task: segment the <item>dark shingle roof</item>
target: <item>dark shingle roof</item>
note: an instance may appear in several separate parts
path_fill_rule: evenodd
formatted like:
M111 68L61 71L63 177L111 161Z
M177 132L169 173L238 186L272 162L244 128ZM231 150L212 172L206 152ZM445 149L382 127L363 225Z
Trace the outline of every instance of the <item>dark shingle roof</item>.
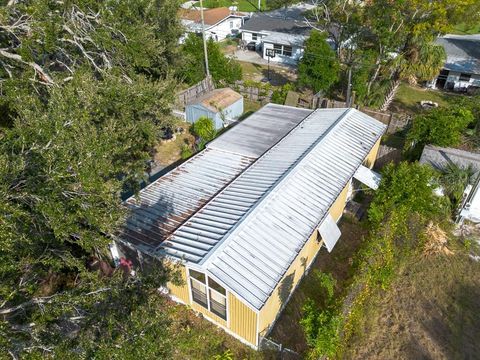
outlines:
M465 168L471 166L475 172L480 171L480 154L474 153L452 148L444 148L430 145L426 145L421 156L420 163L429 165L438 170L445 169L448 164L454 164L460 167Z
M267 15L261 14L255 14L250 19L246 21L241 30L254 31L271 31L283 33L305 35L309 32L310 28L303 22L299 21L280 18L271 17Z
M447 60L444 68L451 71L456 71L464 73L475 74L480 74L480 34L475 35L447 35L437 39L437 43L443 46L447 54Z

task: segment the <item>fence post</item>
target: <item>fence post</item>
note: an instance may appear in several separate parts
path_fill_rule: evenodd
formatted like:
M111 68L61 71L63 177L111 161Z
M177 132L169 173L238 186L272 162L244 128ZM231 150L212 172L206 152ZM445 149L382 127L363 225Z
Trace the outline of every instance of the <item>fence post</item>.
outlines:
M390 133L391 129L391 126L393 118L393 114L394 113L390 112L390 115L388 120L387 133Z

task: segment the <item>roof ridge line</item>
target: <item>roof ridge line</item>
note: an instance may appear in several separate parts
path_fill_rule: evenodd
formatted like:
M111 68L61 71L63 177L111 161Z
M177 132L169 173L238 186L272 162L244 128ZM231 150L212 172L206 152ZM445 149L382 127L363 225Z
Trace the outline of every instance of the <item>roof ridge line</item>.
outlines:
M152 252L156 253L160 250L163 244L174 236L179 229L189 221L198 213L211 203L221 193L250 168L266 155L270 150L278 145L282 140L288 136L294 131L310 117L317 110L314 110L308 114L305 118L289 131L282 137L272 146L245 168L236 176L227 183L220 189L202 206L193 213L186 219L170 234L159 244L155 248ZM207 150L214 151L221 151L228 154L232 154L244 156L250 158L255 158L252 156L248 156L225 150L224 149L210 148L207 146L202 152ZM196 155L191 157L188 161L196 156ZM210 251L214 250L215 246L210 250ZM266 106L271 105L270 104L264 105ZM199 262L203 264L203 261Z
M311 152L321 142L326 138L342 119L355 110L352 108L345 108L343 113L335 120L333 124L329 126L325 133L310 146L292 165L280 178L276 180L269 191L265 192L255 203L237 222L223 237L203 258L199 263L202 267L206 269L208 265L212 263L217 258L214 254L228 245L233 234L239 231L239 229L246 219L258 210L259 206L266 198L270 197L274 190L288 178L298 166ZM280 145L281 142L292 134L312 116L320 109L316 109L297 125L294 129L281 139L278 143L273 146L241 173L237 178L241 176L248 169L256 164L259 160L264 158L268 154L275 148ZM227 186L221 191L223 191L229 186Z

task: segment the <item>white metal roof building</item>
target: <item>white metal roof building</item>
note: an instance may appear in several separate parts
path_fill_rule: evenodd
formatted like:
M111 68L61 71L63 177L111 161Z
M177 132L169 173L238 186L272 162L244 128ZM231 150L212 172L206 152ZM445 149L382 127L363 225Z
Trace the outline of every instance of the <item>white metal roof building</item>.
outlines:
M159 193L155 183L141 192L138 200L130 199L129 204L135 208L132 217L143 224L136 226L135 220L129 221L123 240L129 242L158 233L162 234L148 248L149 252L160 258L165 257L181 261L187 268L202 272L233 294L255 312L259 312L265 305L291 265L314 233L322 228L337 228L328 211L355 175L379 141L386 128L384 124L354 109L320 109L313 111L269 104L254 115L207 146L207 150L188 161L181 170L183 176L180 181L167 174L167 181L160 178L158 182L165 185L165 190ZM209 153L223 155L219 158L218 167L212 166L213 175L222 170L226 175L215 181L215 187L195 188L190 202L180 194L178 204L175 195L188 189L186 178L195 183L206 174L196 165L208 160ZM149 220L141 220L149 204L155 206L155 199L163 196L167 193L173 204L163 210L188 208L182 220L175 224L176 219L168 220L171 230L162 233L164 219L170 219L168 214L162 214L160 222L151 217L156 213L148 214ZM149 198L151 203L142 200Z

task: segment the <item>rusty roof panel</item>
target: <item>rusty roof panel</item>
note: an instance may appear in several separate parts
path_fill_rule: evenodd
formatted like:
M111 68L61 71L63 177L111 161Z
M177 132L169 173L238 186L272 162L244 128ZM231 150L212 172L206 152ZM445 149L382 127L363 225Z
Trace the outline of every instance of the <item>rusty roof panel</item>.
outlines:
M140 191L137 197L133 196L125 202L131 213L126 222L126 227L121 235L122 239L137 245L145 250L150 251L158 245L212 197L231 181L255 159L218 150L207 149L179 166L159 179Z

